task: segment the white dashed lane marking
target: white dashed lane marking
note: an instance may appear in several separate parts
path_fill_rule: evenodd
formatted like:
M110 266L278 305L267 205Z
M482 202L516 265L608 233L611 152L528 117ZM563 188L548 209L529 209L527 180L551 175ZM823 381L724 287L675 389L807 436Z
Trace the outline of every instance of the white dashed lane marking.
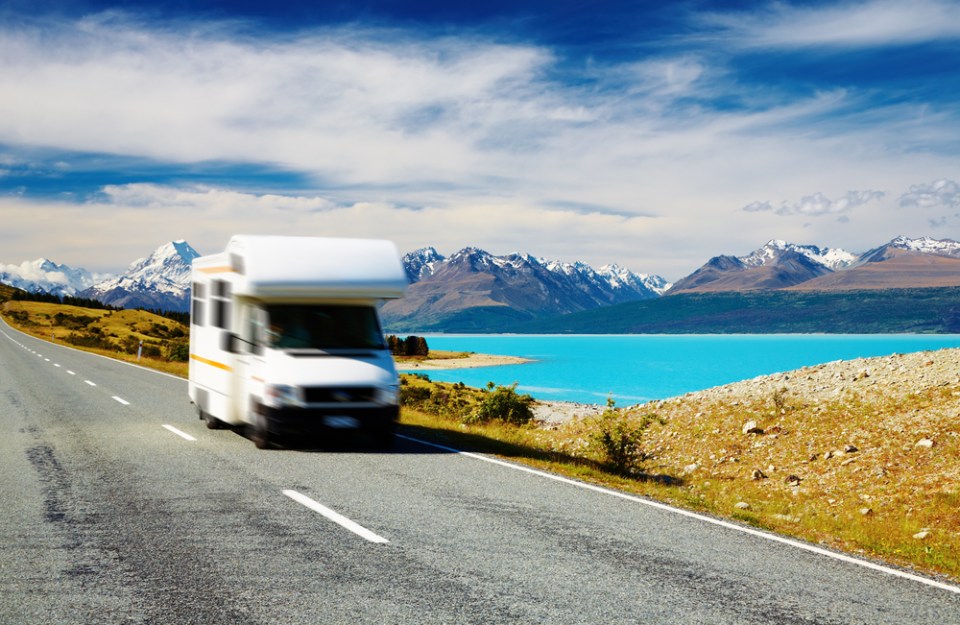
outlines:
M326 507L310 498L294 490L283 490L283 494L304 506L320 514L326 518L338 524L368 541L375 543L388 543L388 540L361 526L355 522Z
M112 396L112 399L123 405L130 405L130 402L127 401L117 396Z
M178 429L172 425L164 424L162 427L188 441L196 441L197 439L190 435Z

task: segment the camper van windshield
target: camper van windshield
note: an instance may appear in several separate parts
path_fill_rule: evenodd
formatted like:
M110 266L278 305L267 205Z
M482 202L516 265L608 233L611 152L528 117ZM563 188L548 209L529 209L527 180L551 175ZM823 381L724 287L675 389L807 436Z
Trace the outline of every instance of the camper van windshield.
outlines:
M375 309L369 306L331 305L270 305L265 307L266 315L266 343L272 347L284 349L380 349L384 347L384 339L381 333Z

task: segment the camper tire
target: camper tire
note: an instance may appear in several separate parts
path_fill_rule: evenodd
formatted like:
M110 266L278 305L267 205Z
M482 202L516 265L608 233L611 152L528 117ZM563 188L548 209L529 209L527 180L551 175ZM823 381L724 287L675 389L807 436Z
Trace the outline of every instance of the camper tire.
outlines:
M199 410L200 419L203 420L207 428L213 430L224 429L226 428L226 424L211 414L202 410Z
M247 426L248 437L258 449L270 449L273 447L272 440L270 435L266 416L258 412L254 412L253 418L253 422Z

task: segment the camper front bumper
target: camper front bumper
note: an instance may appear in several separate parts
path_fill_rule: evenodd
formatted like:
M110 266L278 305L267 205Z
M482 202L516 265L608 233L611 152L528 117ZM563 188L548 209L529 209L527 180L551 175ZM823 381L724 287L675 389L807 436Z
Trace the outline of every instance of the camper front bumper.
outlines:
M260 406L261 412L266 418L270 433L280 435L300 434L305 435L328 433L341 430L372 430L376 431L392 427L399 418L399 407L397 406L308 408Z

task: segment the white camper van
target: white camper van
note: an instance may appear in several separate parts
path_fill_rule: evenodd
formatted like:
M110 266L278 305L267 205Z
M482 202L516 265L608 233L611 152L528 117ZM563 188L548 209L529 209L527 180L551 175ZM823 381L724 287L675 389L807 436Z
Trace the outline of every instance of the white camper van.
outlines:
M270 447L282 435L319 433L347 429L365 432L378 446L390 445L399 411L399 382L394 363L382 333L377 307L381 300L401 297L408 283L396 246L389 241L375 240L240 235L232 237L223 253L196 258L193 263L189 377L189 396L209 428L244 427L258 448Z

